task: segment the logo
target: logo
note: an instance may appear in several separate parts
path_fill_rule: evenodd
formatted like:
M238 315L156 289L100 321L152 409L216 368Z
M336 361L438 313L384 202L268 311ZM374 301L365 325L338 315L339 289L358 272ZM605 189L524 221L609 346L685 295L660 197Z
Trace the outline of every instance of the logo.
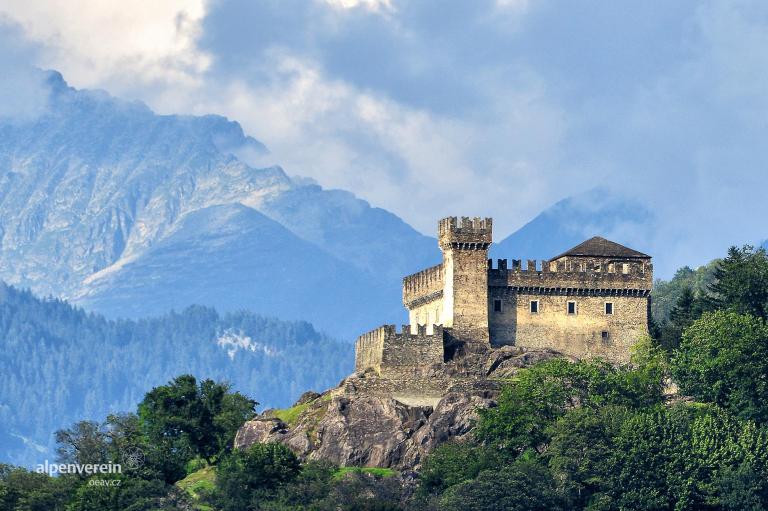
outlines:
M138 469L144 464L145 458L143 451L136 447L134 447L127 450L122 456L124 465L129 469L134 470Z

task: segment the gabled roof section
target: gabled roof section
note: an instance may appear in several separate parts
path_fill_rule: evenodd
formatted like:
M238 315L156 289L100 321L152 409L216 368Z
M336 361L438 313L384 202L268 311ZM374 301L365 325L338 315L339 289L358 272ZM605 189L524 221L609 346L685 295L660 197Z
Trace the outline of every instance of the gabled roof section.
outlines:
M554 260L567 256L572 257L576 256L589 257L623 258L650 259L650 256L617 243L598 236L596 236L587 240L550 260Z

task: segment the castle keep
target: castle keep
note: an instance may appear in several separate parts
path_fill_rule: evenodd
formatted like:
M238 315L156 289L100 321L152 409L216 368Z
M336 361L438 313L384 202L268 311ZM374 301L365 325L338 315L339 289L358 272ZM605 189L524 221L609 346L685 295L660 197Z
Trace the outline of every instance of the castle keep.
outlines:
M628 362L631 346L648 333L650 294L652 283L652 264L649 256L600 237L594 237L551 259L542 261L527 260L525 268L520 260L498 260L495 265L488 258L488 250L492 242L492 219L448 217L438 222L438 240L443 256L443 263L403 278L403 303L409 314L409 324L403 326L399 334L393 325L383 326L360 337L356 344L356 373L371 371L382 377L396 379L424 376L426 367L436 368L459 353L470 353L508 345L534 349L551 349L575 358L600 357L613 362Z

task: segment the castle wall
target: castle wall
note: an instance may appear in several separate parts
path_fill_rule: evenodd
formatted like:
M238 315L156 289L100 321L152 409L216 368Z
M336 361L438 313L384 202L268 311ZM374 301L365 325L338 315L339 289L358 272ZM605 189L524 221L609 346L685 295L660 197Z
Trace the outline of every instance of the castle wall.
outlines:
M388 330L387 326L382 326L372 331L362 335L356 340L355 359L355 367L356 371L361 372L368 368L374 369L377 373L380 372L385 338L388 334Z
M381 375L392 377L418 376L423 373L425 369L434 364L440 364L444 363L443 331L440 326L433 326L433 334L428 334L426 326L420 326L415 334L410 332L410 325L403 325L401 334L394 334L394 326L390 326L390 334L386 336L383 349L381 368Z
M426 371L432 364L442 364L444 360L443 335L442 327L434 325L431 332L424 326L420 326L412 334L410 325L403 325L401 333L397 333L394 325L385 325L359 337L356 343L356 372L362 372L370 368L380 375L392 378L416 377Z
M442 324L443 298L441 293L440 298L436 298L429 302L420 305L410 310L409 311L409 322L412 328L415 329L417 325L426 325L429 333L431 333L432 325L438 325Z
M418 325L428 325L429 333L431 333L432 325L442 324L444 288L444 276L443 263L403 278L403 303L409 314L409 322L414 332Z
M497 269L489 266L489 283L488 302L490 339L493 345L511 344L531 348L551 348L579 358L599 356L615 362L627 362L630 352L629 348L648 333L649 297L652 281L652 267L649 262L619 260L610 262L598 259L584 260L576 259L573 266L562 260L542 263L538 271L532 260L524 270L520 261L514 261L510 269L505 260L499 260ZM567 302L576 302L576 314L568 314ZM531 312L531 300L538 300L538 313ZM606 314L605 302L613 303L613 314ZM496 311L499 304L502 310Z
M600 357L615 362L628 362L631 347L647 334L649 298L647 294L637 296L545 294L534 292L518 292L510 288L492 288L489 294L491 344L496 345L512 344L528 348L550 348L578 358ZM605 314L605 302L613 303L613 314ZM531 313L531 300L538 300L538 313ZM568 314L568 302L575 302L576 314ZM494 311L494 300L501 300L501 311ZM603 338L603 332L607 332L607 338Z

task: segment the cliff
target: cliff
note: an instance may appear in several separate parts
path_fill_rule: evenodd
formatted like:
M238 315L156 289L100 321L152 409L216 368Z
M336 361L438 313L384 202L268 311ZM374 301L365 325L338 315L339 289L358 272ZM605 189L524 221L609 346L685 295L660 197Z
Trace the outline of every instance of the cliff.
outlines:
M472 433L478 409L495 406L502 382L514 376L517 371L534 363L562 355L550 350L529 350L508 346L479 353L467 354L445 364L442 372L431 376L445 382L445 392L439 397L428 396L424 399L398 400L378 390L393 385L392 381L378 376L372 372L356 373L346 378L335 388L322 393L305 393L290 410L268 410L242 427L234 441L237 448L246 448L254 443L275 441L283 443L304 459L324 459L343 466L366 466L389 467L401 470L418 469L423 456L442 443L452 439L461 439Z

